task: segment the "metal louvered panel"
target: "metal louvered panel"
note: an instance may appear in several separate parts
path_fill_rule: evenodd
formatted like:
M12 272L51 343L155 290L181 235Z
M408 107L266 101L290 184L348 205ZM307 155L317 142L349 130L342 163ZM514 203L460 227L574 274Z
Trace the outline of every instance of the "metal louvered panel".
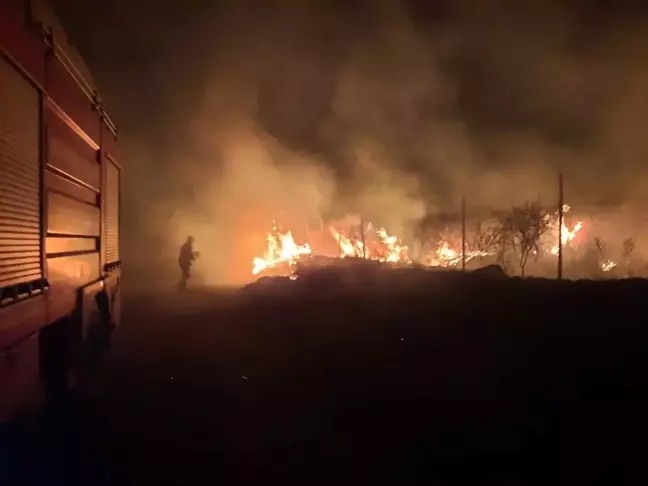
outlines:
M39 115L39 96L37 90L12 66L0 57L0 288L33 281L42 278L41 259L40 204Z
M104 243L104 263L109 264L119 261L119 208L120 186L120 171L118 167L108 159L106 164L105 185L104 189L105 193L104 204L105 204L104 223L103 227L104 231L103 239Z
M52 192L49 192L47 197L48 201L48 233L70 235L95 236L100 237L100 209L94 206L74 199L65 195Z

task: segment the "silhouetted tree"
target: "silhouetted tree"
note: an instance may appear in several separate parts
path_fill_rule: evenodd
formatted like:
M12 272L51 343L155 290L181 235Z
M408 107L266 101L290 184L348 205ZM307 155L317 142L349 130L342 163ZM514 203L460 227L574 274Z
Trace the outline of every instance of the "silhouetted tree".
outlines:
M479 252L492 253L497 251L499 244L501 230L500 230L499 225L483 225L482 223L478 223L470 245L471 248Z
M623 255L624 259L628 260L635 249L635 247L636 247L634 239L631 237L624 240L623 245Z
M486 224L478 223L473 234L469 245L471 250L481 252L484 254L495 255L497 264L506 272L507 264L505 257L507 245L503 237L501 222L498 222Z
M530 254L539 252L540 248L540 240L542 236L549 228L549 218L546 217L546 211L537 203L527 202L523 205L518 207L514 206L508 214L503 217L501 225L502 242L510 244L518 256L518 262L520 266L521 276L525 277L525 270Z
M607 260L607 253L606 246L602 239L598 237L594 238L594 244L595 244L598 256L600 262Z
M623 265L625 272L625 276L628 277L632 276L632 270L631 272L632 262L632 255L636 247L635 240L631 236L623 241L623 254L622 252L623 260Z

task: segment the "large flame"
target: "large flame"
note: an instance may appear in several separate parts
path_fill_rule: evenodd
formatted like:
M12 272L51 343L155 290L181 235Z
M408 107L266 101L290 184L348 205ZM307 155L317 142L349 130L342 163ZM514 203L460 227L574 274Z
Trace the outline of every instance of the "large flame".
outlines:
M330 227L330 231L335 240L338 244L339 250L339 256L343 258L346 257L360 257L371 258L366 249L365 251L365 246L361 240L346 236L342 232L337 230L333 227Z
M370 223L365 229L365 243L361 238L351 237L347 236L333 227L330 227L330 232L338 244L340 257L351 257L362 258L392 263L406 262L410 261L407 254L408 249L397 236L389 234L385 228L378 228L375 231Z
M581 221L577 221L571 228L566 225L564 217L563 217L561 232L561 242L563 247L570 246L583 227L583 223ZM560 216L558 212L547 215L549 226L548 237L553 239L554 242L558 239L559 225ZM559 254L559 244L553 243L549 250L549 254L556 256ZM563 207L563 215L569 212L572 208L566 204Z
M376 233L383 247L383 253L378 257L378 261L394 263L405 262L410 262L407 253L409 248L403 244L397 236L391 235L383 228L379 228Z
M279 232L276 227L266 236L267 246L265 253L263 257L257 257L253 259L253 265L252 274L257 275L271 268L274 268L282 264L294 265L301 256L312 254L312 249L308 243L299 245L295 242L291 230L284 233Z
M397 236L389 234L385 228L373 229L372 225L367 225L364 243L361 238L346 235L332 226L329 229L336 242L338 249L337 254L331 256L342 258L350 257L370 259L382 262L397 263L411 263L408 254L408 248ZM291 231L281 233L274 227L272 232L267 235L267 246L264 256L254 258L252 264L252 275L258 275L264 272L284 265L289 267L295 265L300 258L305 255L313 255L313 248L307 243L300 245L295 242Z

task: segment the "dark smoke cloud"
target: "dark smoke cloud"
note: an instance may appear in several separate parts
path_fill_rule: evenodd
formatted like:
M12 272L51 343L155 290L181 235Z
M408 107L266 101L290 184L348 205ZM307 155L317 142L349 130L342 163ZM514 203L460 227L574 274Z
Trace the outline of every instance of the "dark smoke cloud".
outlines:
M557 171L565 171L569 198L572 203L642 202L646 188L648 140L644 135L648 114L648 15L631 1L497 1L259 2L152 2L59 0L59 9L97 76L122 130L131 168L126 197L137 219L137 230L166 236L175 246L186 232L195 233L214 257L213 265L228 282L243 272L258 238L273 217L293 220L294 226L323 214L358 212L402 232L427 213L456 207L463 194L471 205L507 206L525 199L555 200Z

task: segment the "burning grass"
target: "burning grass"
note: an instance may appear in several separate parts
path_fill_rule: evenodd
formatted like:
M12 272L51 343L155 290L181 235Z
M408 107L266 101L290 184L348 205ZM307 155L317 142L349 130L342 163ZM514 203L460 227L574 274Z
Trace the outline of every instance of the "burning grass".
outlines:
M266 248L263 255L254 258L252 262L252 275L259 276L274 274L295 275L294 270L298 262L303 262L316 256L341 259L359 258L384 263L415 264L427 267L438 267L451 268L460 266L465 258L466 263L476 261L482 264L497 263L506 268L505 256L517 252L515 235L506 232L506 222L494 221L471 230L463 243L460 231L447 227L436 235L424 238L420 245L421 250L415 256L400 236L389 233L386 228L366 223L359 218L348 217L341 221L329 223L322 233L328 233L328 241L296 241L291 230L280 230L275 224L266 237ZM543 229L542 233L535 236L532 249L535 261L541 256L551 258L557 256L560 223L558 212L543 212L541 213ZM564 248L574 247L578 243L577 238L584 226L581 220L570 226L562 219L562 243ZM607 272L616 265L614 261L606 259L600 262L600 269ZM565 204L563 210L565 214L570 212L571 208Z
M557 273L558 239L561 234L563 249L563 274L565 278L616 279L648 275L648 248L633 236L642 237L640 219L616 221L621 215L609 217L603 212L596 217L583 213L575 213L569 205L563 206L562 229L557 211L546 211L536 205L535 221L524 216L534 205L515 208L518 220L510 220L515 211L488 219L467 222L464 243L460 223L430 224L406 237L392 232L387 228L364 221L359 217L348 216L341 220L325 222L315 231L300 232L274 226L266 237L265 248L261 247L260 255L253 259L251 272L254 277L271 276L290 276L297 278L296 270L299 263L314 264L314 258L332 260L363 259L377 263L432 268L461 268L465 249L466 268L473 269L494 264L499 265L510 276L524 274L536 277L555 277ZM527 252L525 258L520 257L522 252ZM523 264L526 272L520 271Z

